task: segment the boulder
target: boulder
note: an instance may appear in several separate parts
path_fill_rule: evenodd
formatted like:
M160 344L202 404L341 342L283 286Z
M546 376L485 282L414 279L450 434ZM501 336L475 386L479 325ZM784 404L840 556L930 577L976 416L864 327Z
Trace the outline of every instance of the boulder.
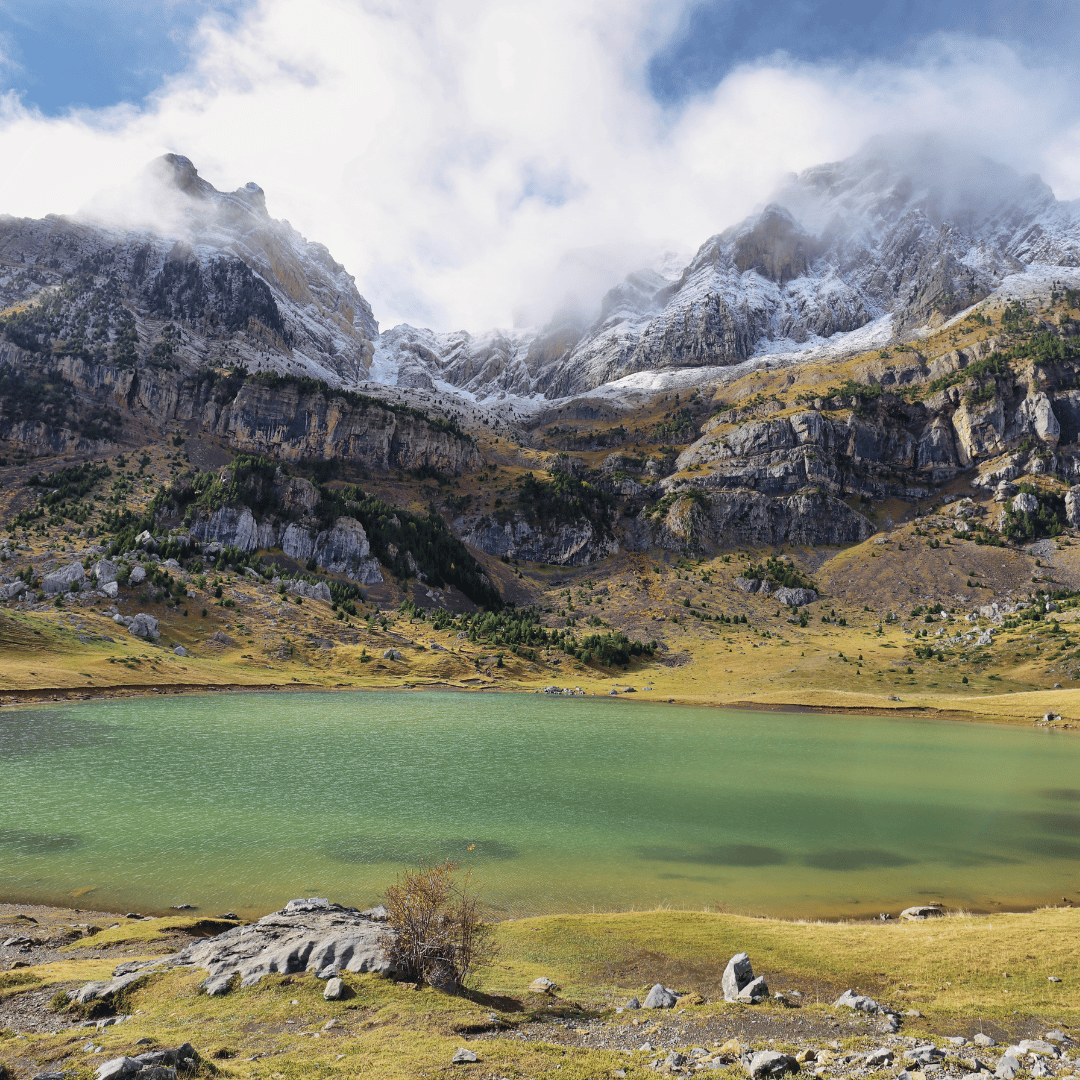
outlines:
M627 1000L623 1008L628 1011L640 1010L641 1004L637 997L632 997Z
M382 657L384 659L388 659L396 661L404 661L404 655L398 650L393 648L389 648L383 652Z
M529 991L535 993L542 993L553 994L557 989L557 985L551 980L546 977L541 976L533 980L529 987Z
M111 581L101 587L101 591L106 598L114 599L118 596L119 588L117 581Z
M764 978L760 976L755 978L743 988L739 992L737 1000L741 1002L746 1002L755 1004L769 997L769 991Z
M1013 498L1011 505L1012 510L1017 513L1032 513L1037 511L1039 507L1039 502L1036 496L1027 492L1021 492Z
M996 1041L990 1036L984 1033L980 1032L974 1035L973 1040L974 1043L979 1046L988 1048L996 1045Z
M852 990L847 989L834 1004L834 1008L845 1007L857 1011L876 1013L879 1009L878 1003L868 996L855 994Z
M325 1000L332 1001L342 1000L346 997L347 989L345 984L340 977L333 977L328 980L324 989L323 996Z
M1000 1059L994 1074L1000 1080L1014 1080L1021 1068L1020 1060L1017 1057L1007 1054Z
M234 980L242 987L252 986L269 973L289 974L303 971L318 972L332 966L340 971L389 973L393 969L385 954L385 943L394 933L382 922L370 918L360 911L315 898L291 902L285 908L264 917L254 924L235 927L215 937L194 942L168 960L170 964L200 967L209 972L201 987L210 995L227 993Z
M316 600L330 603L332 599L329 587L325 582L312 583L299 579L288 581L286 586L287 592L294 595L298 595L306 599Z
M894 1055L891 1048L883 1047L871 1052L865 1056L865 1063L868 1068L878 1068L892 1064Z
M795 607L803 607L818 600L818 595L815 590L809 589L782 587L775 592L774 598L779 603Z
M0 599L11 600L16 598L26 592L26 586L24 582L18 580L6 585L0 585Z
M157 641L160 636L157 619L147 613L137 613L128 627L129 633L142 639Z
M78 1005L85 1005L95 1001L111 1002L119 992L127 989L140 980L148 977L149 971L142 968L114 976L112 980L88 982L79 988L67 992L68 999Z
M753 1055L749 1062L745 1067L750 1076L754 1080L781 1075L788 1072L794 1073L799 1071L799 1064L793 1056L775 1051L762 1051Z
M119 566L109 560L101 559L94 567L92 573L99 587L103 586L108 583L116 581L119 571Z
M651 988L642 1005L645 1008L673 1008L678 1000L678 996L672 991L658 983Z
M761 586L761 580L754 578L737 577L734 581L735 586L746 593L754 593L758 591Z
M82 588L86 581L87 574L80 562L73 562L65 567L44 576L41 583L41 590L48 596L71 592L74 585L76 591Z
M741 952L732 957L727 964L722 977L722 987L725 1001L734 1001L738 1000L740 992L754 980L754 976L750 959L747 953Z
M183 646L177 645L173 650L175 655L183 657L187 657L189 654L187 650Z
M1025 1054L1029 1054L1053 1057L1057 1055L1057 1047L1052 1043L1048 1041L1039 1039L1026 1039L1020 1041L1017 1045Z
M145 581L147 576L145 568L141 564L132 568L129 578L129 584L133 586L137 586L141 584Z
M1070 524L1074 527L1080 527L1080 486L1072 486L1065 495L1065 510L1066 516Z
M914 906L903 910L900 915L900 919L911 921L920 921L929 918L943 917L944 913L943 909L937 906ZM986 631L980 638L978 644L989 644L990 641L983 642L981 637L988 637L990 631Z
M451 1064L464 1064L477 1062L479 1059L475 1052L467 1048L458 1048L451 1060Z
M945 1052L933 1044L923 1044L916 1047L909 1052L908 1056L909 1060L919 1065L930 1065L944 1060L945 1056Z

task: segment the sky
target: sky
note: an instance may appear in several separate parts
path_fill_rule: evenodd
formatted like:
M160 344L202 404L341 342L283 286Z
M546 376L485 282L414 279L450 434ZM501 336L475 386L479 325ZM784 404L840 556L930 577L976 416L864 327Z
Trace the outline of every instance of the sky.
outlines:
M1080 198L1079 72L1080 8L1073 0L701 0L169 0L151 5L111 0L0 0L0 214L78 213L100 191L124 184L160 152L184 153L219 190L259 182L270 212L326 246L348 268L384 328L401 321L445 330L538 322L569 302L587 309L622 275L671 253L687 258L706 239L757 208L789 173L851 154L870 137L933 131L1047 180L1060 198Z

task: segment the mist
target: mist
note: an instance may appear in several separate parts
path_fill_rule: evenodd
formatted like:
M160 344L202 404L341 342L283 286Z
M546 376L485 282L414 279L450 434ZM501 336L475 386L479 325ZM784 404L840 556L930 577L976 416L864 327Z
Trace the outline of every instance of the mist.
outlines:
M0 182L0 212L26 216L78 212L177 229L176 209L128 203L123 196L151 159L167 151L189 156L204 179L226 192L253 181L265 189L268 211L324 245L353 275L384 329L401 321L445 331L542 322L559 308L593 312L603 292L629 272L673 252L689 258L701 243L758 207L795 172L852 154L872 138L896 139L925 130L1024 172L1039 172L1061 198L1080 197L1080 124L1074 116L1075 76L999 42L939 36L904 63L800 64L778 55L732 70L717 84L674 106L661 104L649 90L648 66L674 36L692 5L641 0L499 4L491 0L366 4L341 0L263 0L235 22L205 18L198 27L192 66L141 106L81 111L45 118L10 94L0 99L0 146L6 166Z

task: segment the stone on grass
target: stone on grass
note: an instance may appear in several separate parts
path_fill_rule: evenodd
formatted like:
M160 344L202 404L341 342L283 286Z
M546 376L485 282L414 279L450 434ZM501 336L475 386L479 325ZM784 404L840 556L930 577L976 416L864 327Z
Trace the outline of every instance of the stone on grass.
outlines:
M123 1056L105 1061L97 1070L95 1074L95 1080L109 1080L134 1074L143 1066L133 1058Z
M727 964L722 977L722 987L725 1001L738 1001L740 992L754 980L753 970L749 956L744 952L740 952L732 957Z
M624 1006L624 1010L637 1010L641 1008L641 1003L637 997L633 997L628 999Z
M1011 1055L1005 1055L999 1061L994 1075L1001 1080L1014 1080L1021 1068L1020 1062L1018 1058Z
M976 1045L984 1047L992 1047L996 1045L996 1041L990 1036L984 1033L980 1032L974 1035L973 1041Z
M672 1069L680 1068L686 1063L687 1059L686 1055L674 1050L668 1054L664 1061L664 1065Z
M330 1001L342 1000L346 995L347 989L342 979L338 977L328 979L323 994L324 999Z
M769 991L764 978L760 976L755 978L739 991L737 1000L741 1002L746 1002L755 1004L769 997Z
M546 993L553 994L558 988L556 984L548 978L542 976L535 978L528 988L530 992L539 993Z
M175 655L183 657L187 657L189 655L187 650L181 645L177 645L173 650Z
M879 1067L892 1064L894 1055L892 1049L886 1047L882 1047L867 1054L865 1058L866 1067Z
M643 1008L673 1008L678 1000L678 996L672 991L657 982L650 990L643 1003Z
M1025 1053L1052 1057L1057 1055L1057 1047L1048 1041L1037 1039L1028 1039L1020 1041L1017 1045Z
M390 659L394 661L403 661L404 659L403 654L398 650L393 648L389 648L383 652L382 657L384 659Z
M834 1008L839 1007L846 1007L856 1011L871 1013L876 1013L879 1008L878 1003L868 996L856 994L849 988L837 1000L834 1004Z
M451 1061L452 1064L460 1064L473 1063L478 1061L478 1057L474 1052L467 1048L458 1048Z
M900 915L900 919L911 921L920 921L929 918L941 917L945 914L942 909L936 906L914 906L903 910Z
M156 641L160 636L157 619L147 613L137 613L128 627L129 633L142 639Z
M787 1072L798 1072L799 1064L793 1056L774 1051L763 1051L755 1053L746 1067L750 1077L754 1080L782 1075Z

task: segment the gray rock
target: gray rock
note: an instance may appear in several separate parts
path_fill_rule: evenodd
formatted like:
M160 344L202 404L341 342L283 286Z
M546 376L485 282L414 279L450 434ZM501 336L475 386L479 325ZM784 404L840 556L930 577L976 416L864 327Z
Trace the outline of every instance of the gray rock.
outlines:
M1045 1033L1044 1038L1047 1041L1056 1044L1065 1042L1068 1037L1063 1031L1056 1029Z
M396 661L404 661L404 656L400 651L394 648L388 648L383 652L382 657L384 659L390 659Z
M392 932L385 924L369 918L354 908L346 908L319 898L294 900L284 909L266 916L251 925L235 927L213 938L193 942L166 962L170 964L202 967L209 973L202 986L209 995L226 993L235 977L242 987L252 986L269 973L289 974L304 971L318 972L332 966L341 971L391 973L392 967L386 957L384 944Z
M641 1009L641 1003L637 997L632 997L627 1000L624 1006L624 1009L630 1011Z
M306 599L316 600L330 603L332 599L329 587L325 582L319 582L315 584L302 580L292 580L286 584L287 593L298 595Z
M41 590L49 596L66 593L72 590L73 585L77 591L86 584L86 573L80 562L72 562L67 566L44 576L41 583Z
M642 1004L644 1008L673 1008L678 1000L677 995L657 982L651 989Z
M541 976L533 980L528 989L530 992L539 993L554 993L557 989L557 985L547 977Z
M739 993L755 979L749 955L744 952L740 952L731 958L725 968L722 978L722 987L725 1001L738 1001Z
M147 574L145 569L142 565L138 565L132 568L129 578L129 584L133 586L137 586L143 583L146 579Z
M324 999L330 1001L335 1001L344 999L347 993L347 989L342 979L338 977L334 977L329 979L325 987L323 995Z
M990 1036L984 1033L980 1032L974 1035L973 1042L977 1045L983 1047L992 1047L996 1045L996 1041Z
M115 599L118 595L119 591L118 581L111 581L102 586L100 590L104 596L111 599Z
M1066 516L1072 526L1076 527L1080 526L1080 486L1072 486L1065 495L1065 508Z
M746 1002L755 1004L769 997L769 991L764 978L760 976L755 978L739 991L737 1000L741 1002Z
M940 907L934 906L914 906L903 910L900 915L900 919L911 921L918 921L930 918L942 917L945 913ZM990 631L986 631L983 636L988 637ZM984 643L980 637L980 644Z
M777 590L774 595L774 599L779 603L795 607L803 607L818 600L818 595L814 589L788 588L784 587Z
M680 1052L672 1050L665 1059L664 1064L670 1069L681 1068L687 1061L687 1056Z
M112 582L116 582L119 571L119 565L109 560L101 559L94 567L92 572L95 579L100 587Z
M893 1050L886 1047L882 1047L866 1055L865 1060L866 1066L872 1068L879 1067L892 1064L894 1056Z
M1035 495L1025 492L1021 492L1013 498L1011 506L1013 511L1019 513L1033 513L1037 511L1039 507L1039 502Z
M26 586L24 582L20 581L16 581L6 585L0 586L0 599L11 600L16 598L26 592Z
M460 1064L473 1063L479 1060L476 1054L471 1050L467 1048L458 1048L451 1060L451 1064Z
M1037 1039L1030 1039L1026 1040L1022 1040L1017 1044L1024 1053L1030 1054L1043 1055L1052 1057L1057 1055L1058 1049L1054 1044L1045 1040Z
M857 995L850 989L842 994L834 1004L834 1008L845 1007L857 1011L872 1013L877 1013L879 1009L878 1003L866 995Z
M778 1076L788 1072L796 1073L799 1069L798 1063L793 1056L773 1051L763 1051L753 1055L749 1062L745 1067L750 1077L755 1079Z
M67 992L68 999L79 1005L84 1005L96 1000L110 1002L117 993L130 987L150 974L150 965L134 970L115 976L112 980L90 982L79 988Z
M187 650L183 646L177 645L173 650L175 655L183 657L187 657L189 654Z
M932 1044L923 1044L916 1047L910 1051L908 1056L910 1060L920 1065L928 1065L945 1060L945 1052L939 1048Z
M95 1080L110 1080L114 1078L134 1075L143 1066L135 1059L124 1056L105 1061L95 1072Z
M761 580L754 578L737 577L734 581L735 586L746 593L755 593L761 588Z
M946 1037L946 1041L953 1045L958 1047L966 1045L968 1041L966 1038L959 1036L954 1036L952 1037Z
M994 1075L1002 1080L1014 1080L1020 1071L1021 1065L1019 1059L1011 1055L1005 1055L999 1061Z
M157 641L160 636L157 619L147 613L137 613L128 627L128 632L133 635L142 639Z

